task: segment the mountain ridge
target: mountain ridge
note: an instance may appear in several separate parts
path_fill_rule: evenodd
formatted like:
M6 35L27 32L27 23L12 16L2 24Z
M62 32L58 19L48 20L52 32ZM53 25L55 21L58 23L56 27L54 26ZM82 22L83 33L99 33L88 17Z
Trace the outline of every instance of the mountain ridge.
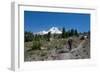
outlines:
M56 27L51 27L50 29L46 31L47 30L40 31L34 34L43 35L48 34L48 32L51 32L51 34L62 34L62 31Z

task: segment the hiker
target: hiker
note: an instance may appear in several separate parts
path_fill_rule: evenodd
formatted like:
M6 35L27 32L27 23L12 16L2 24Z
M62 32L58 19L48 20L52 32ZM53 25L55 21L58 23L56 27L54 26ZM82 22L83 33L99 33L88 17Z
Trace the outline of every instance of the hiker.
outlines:
M72 48L72 39L70 39L72 38L68 39L68 48L70 52Z

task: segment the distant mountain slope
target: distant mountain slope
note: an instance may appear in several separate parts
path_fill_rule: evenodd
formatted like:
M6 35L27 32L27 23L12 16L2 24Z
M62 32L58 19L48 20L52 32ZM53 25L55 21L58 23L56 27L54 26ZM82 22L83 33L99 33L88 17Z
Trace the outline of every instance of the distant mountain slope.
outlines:
M62 31L60 30L56 27L51 27L49 30L45 31L46 30L40 31L34 34L45 35L43 34L48 34L48 32L51 32L51 34L62 34Z

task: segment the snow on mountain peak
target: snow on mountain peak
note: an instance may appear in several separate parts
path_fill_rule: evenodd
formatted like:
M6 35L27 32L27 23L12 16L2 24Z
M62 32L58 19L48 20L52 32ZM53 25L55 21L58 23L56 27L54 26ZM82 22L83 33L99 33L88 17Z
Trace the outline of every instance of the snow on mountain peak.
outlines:
M48 32L51 32L51 34L61 34L63 32L56 27L53 27L51 28L47 31L44 30L37 33L37 34L41 35L48 34Z
M48 32L44 30L37 33L38 34L43 35L48 33Z
M47 31L52 33L50 34L61 34L63 32L61 31L56 27L53 27L51 28Z

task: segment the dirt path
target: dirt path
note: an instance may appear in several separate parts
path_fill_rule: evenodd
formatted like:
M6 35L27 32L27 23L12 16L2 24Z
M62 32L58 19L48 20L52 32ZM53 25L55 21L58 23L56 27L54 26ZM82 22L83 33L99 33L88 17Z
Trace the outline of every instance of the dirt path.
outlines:
M74 53L78 53L78 48L79 49L81 49L82 48L84 43L85 43L85 40L83 40L79 45L77 48L72 49L72 51L65 53L61 53L57 55L57 59L59 60L68 59L72 59L76 58L74 54L73 56L73 53L71 53L77 50L77 52ZM80 55L76 55L79 59Z
M83 43L84 44L86 40L83 40L79 45L78 47L71 50L71 52L72 52L79 49L83 47Z

